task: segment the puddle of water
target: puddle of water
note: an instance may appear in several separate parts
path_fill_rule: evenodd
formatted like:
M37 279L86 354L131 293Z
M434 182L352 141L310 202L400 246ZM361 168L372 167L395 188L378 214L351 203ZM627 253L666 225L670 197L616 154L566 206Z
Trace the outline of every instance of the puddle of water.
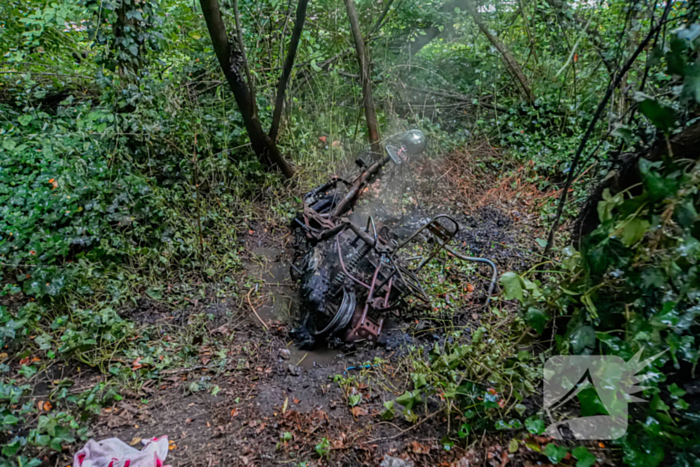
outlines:
M263 278L264 284L262 291L266 301L256 310L264 321L277 320L294 325L299 313L296 286L290 277L290 264L284 257L282 250L271 248L257 248L252 251L256 257L256 261L252 264L249 273L254 278ZM289 363L307 369L313 368L314 365L327 365L333 363L338 354L337 350L325 348L314 349L310 351L298 349L292 341L288 346L290 353Z

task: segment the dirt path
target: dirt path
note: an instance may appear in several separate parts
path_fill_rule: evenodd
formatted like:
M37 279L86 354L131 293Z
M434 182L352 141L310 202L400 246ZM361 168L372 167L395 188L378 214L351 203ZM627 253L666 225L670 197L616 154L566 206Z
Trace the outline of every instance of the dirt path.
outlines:
M168 462L176 466L253 465L379 465L387 454L420 465L471 465L485 456L456 447L447 451L439 441L446 433L447 421L436 406L427 405L418 426L402 420L383 421L380 416L384 403L402 393L407 382L399 358L407 345L430 345L433 338L420 332L426 325L419 320L394 323L387 346L334 349L323 347L309 352L298 350L288 336L298 312L295 285L290 277L291 237L278 231L272 236L248 236L246 240L246 278L256 283L244 300L233 303L214 302L204 305L204 310L220 317L208 325L201 366L167 371L158 385L150 381L112 407L104 409L93 427L96 438L117 437L132 444L156 436L168 435L172 444ZM450 178L442 176L442 184L430 190L428 196L417 195L427 191L415 186L414 197L403 209L401 219L421 219L426 212L450 212L462 224L458 246L474 254L492 258L502 270L521 269L528 265L537 231L533 218L516 211L507 212L495 203L467 210L465 197ZM215 366L207 364L215 352L225 352L224 364ZM474 293L474 309L478 311L485 285ZM351 408L348 397L360 395L361 404ZM424 178L434 180L438 175L434 166ZM436 169L455 171L448 161ZM155 318L154 325L170 317L164 315ZM513 202L507 193L500 193L502 199ZM341 383L352 379L352 389ZM471 183L470 179L457 179L457 183ZM383 189L381 182L374 187L379 193ZM367 362L378 364L366 369ZM474 283L486 282L475 277Z

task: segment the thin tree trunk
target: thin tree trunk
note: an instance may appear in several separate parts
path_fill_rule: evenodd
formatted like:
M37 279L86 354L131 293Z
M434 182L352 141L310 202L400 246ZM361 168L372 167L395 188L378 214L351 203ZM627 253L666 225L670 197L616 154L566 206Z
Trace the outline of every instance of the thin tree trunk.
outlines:
M378 155L382 153L379 143L380 138L379 136L377 118L372 95L370 71L369 61L365 49L364 39L361 33L358 14L353 0L344 0L348 15L355 44L360 71L360 78L363 92L365 113L368 129L372 152Z
M254 83L250 71L249 64L247 58L243 36L242 27L238 5L238 0L233 0L233 6L236 30L237 35L238 49L241 55L243 65L247 79L249 91L253 105L254 116L257 116L257 103Z
M498 49L501 54L503 62L515 78L519 85L519 89L529 104L534 102L534 95L528 80L521 68L506 45L497 37L492 34L482 19L481 16L472 0L467 0L465 4L469 13L480 30L484 34L494 47Z
M526 33L532 54L536 65L540 65L539 64L536 47L536 41L534 37L531 32L529 25L527 16L526 11L523 4L523 0L518 0L518 5L521 16L523 20L523 23Z
M206 21L214 49L218 60L235 98L244 121L254 152L262 163L268 167L276 166L287 178L291 178L294 174L292 167L288 164L271 138L264 132L257 116L256 107L244 78L245 69L242 53L231 47L222 18L218 0L200 0L203 15Z
M387 0L384 9L375 23L375 24L368 35L367 40L371 40L372 36L376 34L382 26L385 19L394 1L395 0Z
M276 140L278 133L285 100L285 91L294 63L300 38L302 33L306 15L308 0L299 0L296 13L296 19L282 73L278 85L276 100L271 128L269 135L272 140Z

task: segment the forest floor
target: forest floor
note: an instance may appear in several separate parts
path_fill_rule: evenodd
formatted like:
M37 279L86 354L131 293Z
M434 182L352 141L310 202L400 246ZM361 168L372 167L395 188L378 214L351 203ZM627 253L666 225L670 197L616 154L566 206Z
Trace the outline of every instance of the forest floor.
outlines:
M198 350L201 365L164 371L159 382L153 379L133 384L128 390L120 390L123 400L103 409L91 427L96 439L115 437L136 446L141 439L167 435L172 446L166 462L175 466L292 465L379 465L387 455L403 459L410 465L484 465L505 466L512 457L500 436L487 434L467 448L455 446L447 450L441 441L450 423L437 405L418 410L419 422L413 425L402 419L381 420L382 403L401 394L410 380L403 359L408 347L432 346L444 333L437 321L415 317L390 324L384 345L306 351L298 350L289 335L296 318L296 287L289 274L293 242L287 225L251 225L245 236L245 268L239 282L251 281L258 284L244 295L222 299L213 297L193 301L194 310L211 316L203 328L145 298L129 314L132 321L160 330L164 340L175 340L175 334L186 334ZM537 238L543 238L540 203L556 193L540 193L535 184L527 182L527 167L515 170L503 163L498 152L485 143L451 155L440 161L423 160L399 182L399 199L381 193L397 187L396 179L386 175L363 196L368 200L356 210L369 212L392 211L405 222L447 212L461 223L457 246L496 262L500 271L523 271L536 262ZM484 306L487 272L469 279L474 285L468 309L456 310L451 324L476 329L487 310ZM98 374L73 368L75 387L91 387L106 378ZM518 456L518 464L535 465L539 455L523 451ZM348 397L359 394L361 403L351 407ZM216 357L225 356L225 364L212 364ZM46 374L49 380L64 375ZM367 362L381 362L366 369Z

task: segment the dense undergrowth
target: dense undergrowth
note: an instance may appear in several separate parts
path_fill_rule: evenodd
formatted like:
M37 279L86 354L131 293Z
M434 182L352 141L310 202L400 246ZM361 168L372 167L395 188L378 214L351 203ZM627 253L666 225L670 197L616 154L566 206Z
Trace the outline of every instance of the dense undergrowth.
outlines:
M0 413L3 466L39 465L33 455L45 455L88 437L90 417L120 396L120 390L197 359L191 337L173 332L176 345L129 317L128 311L142 300L158 301L173 310L186 308L192 299L239 297L250 286L241 275L242 236L267 228L284 229L303 192L326 178L331 168L347 168L366 142L362 103L342 1L312 4L288 100L279 146L299 172L291 183L268 171L251 152L243 121L216 65L207 30L196 6L170 0L139 6L139 2L6 2L0 5L0 70L0 295ZM627 360L642 348L645 357L667 351L652 364L654 375L643 395L652 403L634 414L636 422L621 442L625 463L635 466L698 465L698 403L695 383L698 358L698 176L697 162L666 154L654 161L640 160L641 183L621 192L606 192L598 208L599 226L583 238L579 250L562 247L530 273L503 275L504 300L519 300L522 312L516 317L499 301L473 333L452 328L448 341L430 350L416 348L409 359L412 388L385 407L387 420L401 411L409 422L418 422L417 406L437 401L450 420L450 443L469 443L485 431L542 435L545 418L523 402L537 393L541 363L549 353L618 355ZM523 2L519 8L500 7L484 15L501 34L530 77L536 100L525 103L495 50L464 10L443 11L437 2L396 2L372 41L374 91L383 135L418 126L430 136L429 156L435 159L478 139L501 148L513 162L528 166L528 182L544 190L558 190L571 171L571 160L612 74L603 63L623 63L661 16L660 8L641 2L610 1L599 7L557 10L555 2ZM674 6L669 24L641 54L623 89L616 89L606 124L595 129L563 217L574 217L590 186L619 164L618 154L661 146L696 121L698 94L698 30L696 5ZM261 120L268 124L289 27L290 6L271 0L244 3L245 39L253 69ZM86 366L110 379L87 391L73 391L70 379L57 382L40 408L32 401L32 386L58 364ZM574 463L563 446L531 444L554 462ZM369 30L385 5L359 3L363 27ZM597 34L588 35L570 23L581 13L590 14ZM415 55L408 50L435 26L442 34ZM510 170L478 162L498 180L515 181ZM553 219L554 196L538 207L544 226ZM552 338L524 351L517 346L536 332ZM591 466L591 454L569 445L578 467ZM190 315L191 326L206 326L206 314ZM114 30L123 8L130 27ZM451 292L441 280L432 285L442 296Z

